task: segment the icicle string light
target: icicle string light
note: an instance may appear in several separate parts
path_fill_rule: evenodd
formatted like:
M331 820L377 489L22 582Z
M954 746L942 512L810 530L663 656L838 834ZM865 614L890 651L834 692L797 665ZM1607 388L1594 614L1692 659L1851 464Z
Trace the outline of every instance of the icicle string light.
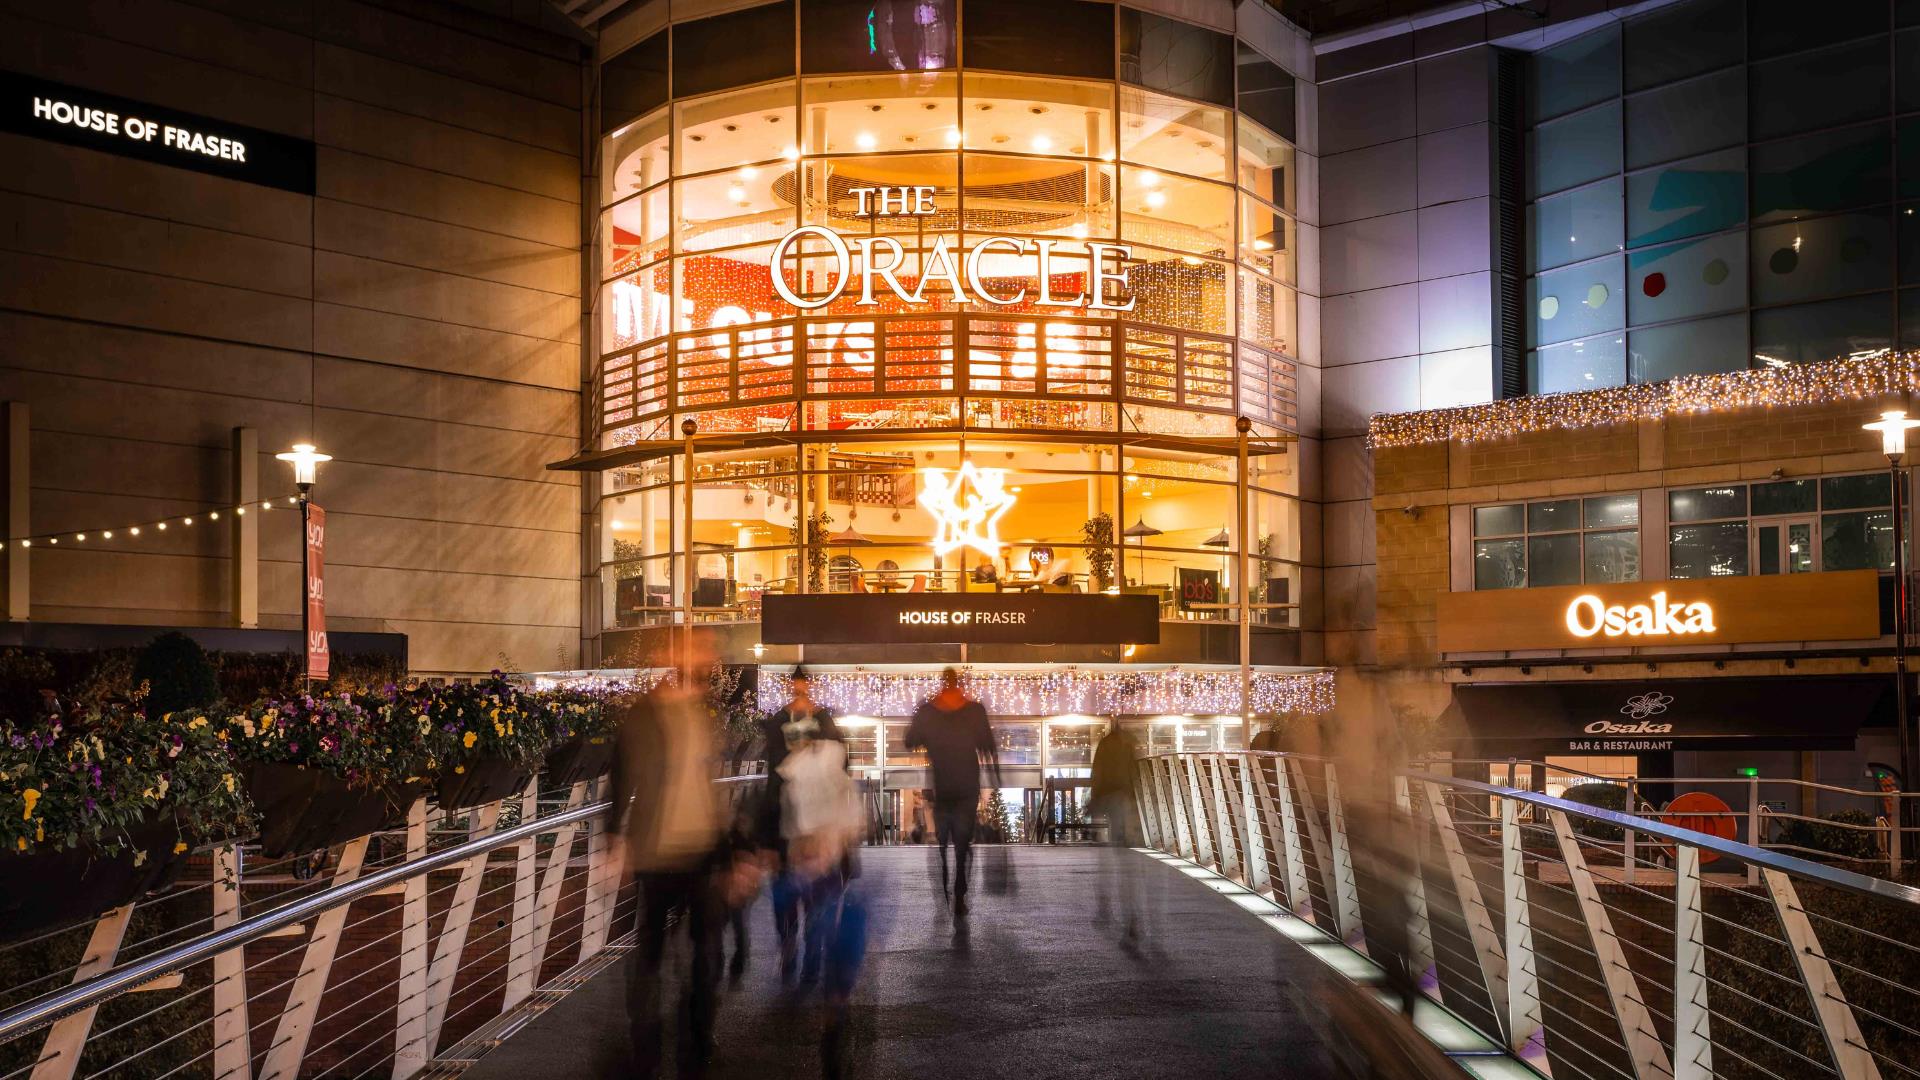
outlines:
M1129 670L1103 671L1066 669L1042 672L967 671L962 684L994 717L1078 714L1102 716L1175 714L1236 715L1243 713L1238 671ZM939 672L812 671L809 694L819 703L849 716L905 717L941 689ZM1325 714L1334 708L1334 676L1325 671L1296 673L1255 672L1252 677L1251 712L1262 716L1283 713ZM789 693L786 673L762 669L760 680L761 700L784 701Z
M1884 352L1821 363L1765 367L1728 373L1680 376L1663 382L1548 395L1536 395L1462 407L1376 415L1371 418L1367 442L1374 449L1451 442L1482 442L1534 432L1598 427L1686 414L1862 401L1920 390L1920 352Z

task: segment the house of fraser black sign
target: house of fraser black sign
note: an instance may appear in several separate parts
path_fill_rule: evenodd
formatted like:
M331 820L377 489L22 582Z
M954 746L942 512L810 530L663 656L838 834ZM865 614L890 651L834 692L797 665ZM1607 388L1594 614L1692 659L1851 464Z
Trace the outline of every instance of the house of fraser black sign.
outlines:
M1154 596L1023 592L1019 593L943 593L767 595L762 602L762 641L773 644L990 643L999 644L1157 644L1159 639L1158 600Z

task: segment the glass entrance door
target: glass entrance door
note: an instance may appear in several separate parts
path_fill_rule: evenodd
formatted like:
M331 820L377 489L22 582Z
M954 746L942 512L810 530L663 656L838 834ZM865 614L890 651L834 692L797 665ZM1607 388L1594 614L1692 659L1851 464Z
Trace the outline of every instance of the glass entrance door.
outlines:
M1752 565L1756 574L1771 575L1811 572L1815 569L1814 546L1815 526L1813 517L1757 519L1754 523Z

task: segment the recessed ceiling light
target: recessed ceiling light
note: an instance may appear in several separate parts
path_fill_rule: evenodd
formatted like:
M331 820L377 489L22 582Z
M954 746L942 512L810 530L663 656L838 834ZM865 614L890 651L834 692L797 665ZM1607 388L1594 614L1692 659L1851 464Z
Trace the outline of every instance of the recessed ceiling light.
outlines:
M876 137L870 133L866 132L861 132L856 137L856 143L860 149L870 151L876 148L878 141Z

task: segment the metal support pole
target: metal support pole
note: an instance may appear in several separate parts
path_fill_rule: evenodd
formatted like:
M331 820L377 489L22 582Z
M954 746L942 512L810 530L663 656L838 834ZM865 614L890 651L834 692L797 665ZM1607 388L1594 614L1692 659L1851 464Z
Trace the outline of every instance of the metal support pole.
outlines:
M1591 940L1595 963L1599 967L1612 1012L1621 1030L1622 1046L1629 1058L1635 1080L1658 1080L1675 1074L1617 933L1565 812L1551 809L1549 817L1579 910Z
M1248 498L1250 489L1248 481L1250 420L1244 416L1237 418L1236 520L1234 538L1238 550L1238 571L1236 577L1241 714L1247 738L1251 741L1254 713L1251 692L1251 663L1250 598L1251 590Z
M216 1080L251 1080L251 1057L244 946L238 946L218 954L213 961L212 999L214 1005L212 1063ZM212 889L213 929L222 930L236 924L241 918L241 883L244 865L241 848L233 843L215 847Z
M299 972L294 980L260 1073L260 1080L293 1080L298 1076L317 1018L351 905L343 903L316 916L306 948L301 955ZM346 885L359 877L370 836L362 836L347 842L338 856L330 886Z
M31 1080L69 1080L77 1074L77 1067L91 1032L97 1008L90 1006L57 1020L50 1028L38 1060L31 1073ZM81 961L74 971L73 984L82 983L112 968L132 916L133 904L126 904L106 912L96 921Z
M681 553L681 605L684 621L680 669L682 687L693 686L693 622L694 554L693 524L695 505L694 435L698 427L692 419L682 420L681 429L684 439L683 477L684 483L684 520L679 531L684 538L684 549Z
M1900 455L1889 455L1892 514L1894 526L1893 551L1895 591L1894 618L1897 729L1900 742L1901 788L1908 791L1920 789L1920 747L1916 747L1914 726L1911 715L1907 649L1910 630L1910 602L1905 550L1907 527ZM1914 800L1901 800L1901 822L1904 828L1915 828Z
M1844 1080L1879 1080L1881 1073L1841 987L1822 948L1808 915L1786 873L1767 868L1762 874L1802 982L1806 990L1837 1073Z
M1675 945L1673 1066L1675 1080L1708 1080L1714 1075L1710 1022L1699 849L1676 844L1675 877Z
M1518 803L1513 798L1501 799L1501 830L1503 857L1504 941L1507 963L1506 1035L1508 1049L1518 1055L1543 1029L1531 914L1527 888L1523 836L1517 819Z

